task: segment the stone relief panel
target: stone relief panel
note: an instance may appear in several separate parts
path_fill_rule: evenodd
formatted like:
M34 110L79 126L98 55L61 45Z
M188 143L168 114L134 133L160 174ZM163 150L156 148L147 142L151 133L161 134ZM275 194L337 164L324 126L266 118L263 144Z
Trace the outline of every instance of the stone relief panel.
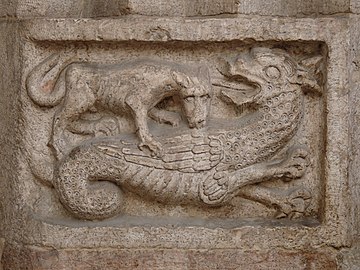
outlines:
M58 205L58 199L66 210L65 215L92 220L111 218L121 214L210 217L233 218L252 217L299 218L309 217L316 218L321 207L323 132L325 127L322 121L324 111L326 47L318 43L276 43L230 42L215 44L190 44L182 43L169 45L132 43L117 45L77 44L64 47L39 45L36 50L43 52L40 60L29 69L25 84L27 89L24 101L33 112L24 122L34 127L29 137L27 156L33 175L52 190L51 204ZM31 147L31 141L42 118L44 124L38 132L42 139Z

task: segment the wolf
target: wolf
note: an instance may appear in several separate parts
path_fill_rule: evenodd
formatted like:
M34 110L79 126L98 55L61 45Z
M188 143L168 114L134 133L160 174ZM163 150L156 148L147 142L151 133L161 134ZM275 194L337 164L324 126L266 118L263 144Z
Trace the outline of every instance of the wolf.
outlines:
M81 115L95 107L108 110L117 115L132 115L140 142L138 147L143 150L149 149L154 156L161 156L162 151L160 143L155 140L149 130L147 118L151 117L158 122L167 123L175 126L179 123L179 119L174 117L174 113L158 109L156 105L168 97L176 96L180 98L182 110L190 128L200 129L204 127L209 113L212 88L207 67L203 65L193 66L164 61L149 59L139 59L117 64L103 64L83 62L76 62L68 63L57 77L56 82L52 84L44 81L45 76L56 63L58 57L54 56L41 63L29 76L27 84L30 97L41 106L55 106L62 98L62 103L55 115L53 122L53 135L50 143L58 154L62 153L65 144L62 138L63 132L67 129L75 133L85 133L78 123ZM52 88L39 94L39 84L43 87ZM92 128L99 130L107 130L101 124Z

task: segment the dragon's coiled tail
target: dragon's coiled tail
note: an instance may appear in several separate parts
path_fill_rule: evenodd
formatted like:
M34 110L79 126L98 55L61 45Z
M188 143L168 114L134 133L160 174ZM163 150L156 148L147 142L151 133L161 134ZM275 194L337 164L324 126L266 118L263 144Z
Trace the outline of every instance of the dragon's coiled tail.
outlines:
M171 138L165 141L166 152L163 158L153 157L139 150L136 140L123 142L118 138L113 138L102 141L84 144L73 149L60 163L55 180L55 186L58 191L60 199L69 211L78 217L88 219L102 219L110 217L121 211L122 201L122 188L144 197L156 199L158 201L168 203L191 203L199 204L203 203L199 194L199 186L206 178L211 177L215 172L214 168L221 160L220 141L203 136L195 138L189 135L185 135L179 140ZM185 145L180 142L189 141ZM174 145L174 141L179 142Z
M98 155L89 148L75 148L65 160L61 162L55 175L59 176L55 178L54 185L58 192L60 199L67 209L76 216L85 219L104 219L113 216L121 210L123 198L123 193L120 187L116 186L116 178L111 178L112 174L108 172L108 164ZM120 168L115 174L121 175L121 169ZM98 181L102 179L107 181ZM111 166L112 170L115 167Z

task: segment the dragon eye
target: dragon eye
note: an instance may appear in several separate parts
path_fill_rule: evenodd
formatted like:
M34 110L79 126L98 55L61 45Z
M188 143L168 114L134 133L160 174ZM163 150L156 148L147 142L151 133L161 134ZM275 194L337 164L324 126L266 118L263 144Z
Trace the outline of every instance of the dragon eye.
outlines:
M271 79L279 79L281 75L281 73L280 71L277 67L273 66L270 66L266 67L264 71L265 71L266 75Z

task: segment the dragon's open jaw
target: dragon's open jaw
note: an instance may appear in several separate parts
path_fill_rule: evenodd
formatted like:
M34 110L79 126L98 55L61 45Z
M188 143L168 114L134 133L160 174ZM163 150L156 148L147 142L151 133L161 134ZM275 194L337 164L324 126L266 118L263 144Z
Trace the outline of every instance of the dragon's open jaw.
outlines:
M238 106L242 106L246 104L250 104L254 102L254 97L260 93L261 89L261 80L256 76L246 71L235 70L229 77L229 73L226 77L227 80L219 83L215 83L213 84L223 88L220 95L223 100L228 103L232 103Z
M231 80L239 82L249 87L246 89L256 90L260 90L262 82L262 80L257 76L252 74L245 70L236 70L236 73L231 76Z

